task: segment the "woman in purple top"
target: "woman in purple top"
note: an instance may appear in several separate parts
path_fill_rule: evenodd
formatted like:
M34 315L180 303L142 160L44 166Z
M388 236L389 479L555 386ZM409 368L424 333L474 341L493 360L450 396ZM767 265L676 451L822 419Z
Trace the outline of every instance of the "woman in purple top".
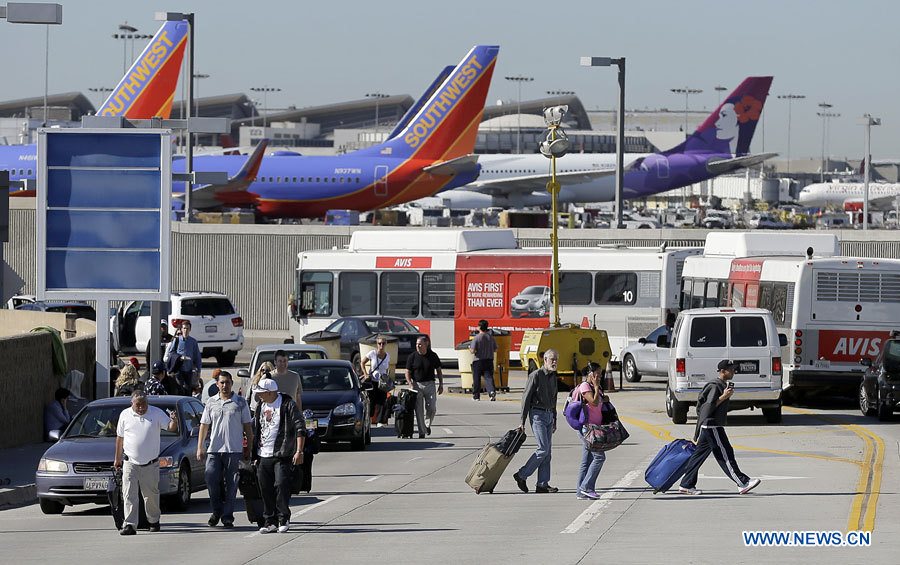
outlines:
M609 400L603 393L601 385L605 372L599 364L592 362L584 369L585 380L576 390L587 413L587 420L588 424L602 425L602 413L600 403ZM593 452L588 450L586 444L582 441L583 450L576 490L577 499L597 499L601 497L595 491L595 483L605 461L606 457L604 452ZM579 435L583 438L584 430L580 430Z

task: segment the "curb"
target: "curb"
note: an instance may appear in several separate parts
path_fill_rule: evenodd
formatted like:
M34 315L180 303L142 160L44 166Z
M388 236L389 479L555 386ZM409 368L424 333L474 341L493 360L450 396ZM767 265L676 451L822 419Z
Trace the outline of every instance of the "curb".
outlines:
M32 504L37 502L36 489L36 484L29 484L27 485L4 489L0 489L0 510L8 507Z

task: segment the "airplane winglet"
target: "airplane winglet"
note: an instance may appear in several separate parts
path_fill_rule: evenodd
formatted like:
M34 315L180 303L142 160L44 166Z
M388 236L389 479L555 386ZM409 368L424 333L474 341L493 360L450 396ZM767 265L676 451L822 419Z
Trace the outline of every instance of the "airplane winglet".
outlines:
M728 159L710 159L706 164L707 170L713 175L720 175L727 172L741 168L748 168L759 164L770 158L777 156L777 153L765 153L735 157Z
M424 167L423 170L431 174L444 175L451 175L476 171L478 167L477 161L479 156L476 154L471 154L445 161Z

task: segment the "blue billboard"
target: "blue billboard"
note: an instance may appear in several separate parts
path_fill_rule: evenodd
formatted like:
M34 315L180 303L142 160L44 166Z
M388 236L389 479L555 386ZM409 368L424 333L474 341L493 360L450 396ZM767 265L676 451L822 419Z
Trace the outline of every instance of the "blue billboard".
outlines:
M124 299L169 300L169 286L171 183L171 133L167 130L129 129L48 129L39 131L37 182L37 293L40 298L73 299L105 298L109 300Z

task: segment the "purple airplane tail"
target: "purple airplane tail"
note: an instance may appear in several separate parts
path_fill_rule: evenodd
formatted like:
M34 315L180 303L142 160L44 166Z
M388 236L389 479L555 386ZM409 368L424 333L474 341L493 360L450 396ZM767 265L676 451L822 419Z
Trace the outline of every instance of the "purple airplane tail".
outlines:
M748 77L739 85L699 127L682 143L662 154L667 155L678 153L725 153L740 156L748 154L751 141L765 102L773 77Z

